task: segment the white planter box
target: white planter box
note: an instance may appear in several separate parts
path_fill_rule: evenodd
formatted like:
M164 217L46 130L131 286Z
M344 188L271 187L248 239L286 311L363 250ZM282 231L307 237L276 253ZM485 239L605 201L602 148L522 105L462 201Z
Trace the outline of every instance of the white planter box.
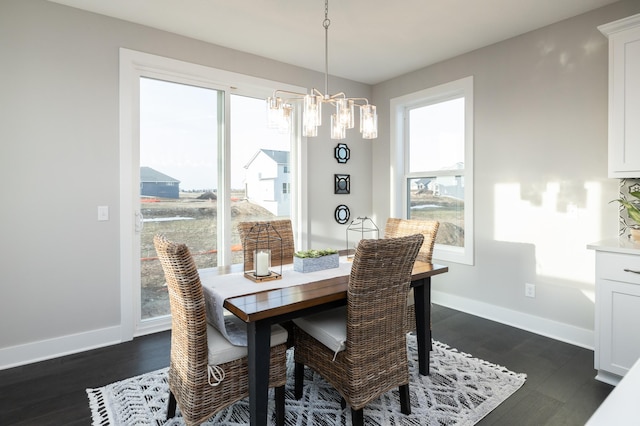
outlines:
M316 258L304 258L294 257L294 271L305 273L313 272L326 269L337 268L339 267L339 256L337 253Z

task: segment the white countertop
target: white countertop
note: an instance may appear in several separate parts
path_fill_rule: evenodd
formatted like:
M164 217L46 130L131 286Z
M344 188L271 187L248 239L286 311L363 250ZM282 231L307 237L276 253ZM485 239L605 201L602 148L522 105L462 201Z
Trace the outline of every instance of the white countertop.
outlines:
M587 248L592 250L603 251L628 254L640 255L640 243L635 243L632 241L623 237L619 238L613 238L592 243L587 245Z
M640 359L632 367L595 412L586 424L586 426L636 425L640 422L640 404L638 404L638 396L640 393Z

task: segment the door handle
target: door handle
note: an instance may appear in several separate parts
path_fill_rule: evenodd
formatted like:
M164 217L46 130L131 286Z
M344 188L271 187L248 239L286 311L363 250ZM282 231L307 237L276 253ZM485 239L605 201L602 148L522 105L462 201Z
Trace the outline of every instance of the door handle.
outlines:
M628 269L629 268L625 268L624 271L627 272L633 273L636 274L640 274L640 271Z
M134 228L136 233L141 233L143 229L144 225L143 219L144 220L143 214L139 211L135 211L134 216L135 214L134 224Z

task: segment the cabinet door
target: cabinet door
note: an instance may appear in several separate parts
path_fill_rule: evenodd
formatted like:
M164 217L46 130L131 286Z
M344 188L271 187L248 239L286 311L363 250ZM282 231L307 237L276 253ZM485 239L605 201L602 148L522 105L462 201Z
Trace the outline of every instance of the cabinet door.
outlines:
M618 26L613 25L607 29L614 32L608 34L609 38L609 172L609 177L619 178L628 177L640 177L640 111L640 15L636 15L618 22Z
M599 368L623 377L640 356L640 333L638 329L640 325L640 285L602 279L598 282L600 286L598 293L599 299L598 304L601 311L599 336L600 340Z

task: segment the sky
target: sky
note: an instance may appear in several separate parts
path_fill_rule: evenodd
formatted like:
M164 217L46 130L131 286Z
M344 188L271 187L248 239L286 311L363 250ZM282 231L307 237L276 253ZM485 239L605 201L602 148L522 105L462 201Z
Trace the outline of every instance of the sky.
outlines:
M181 190L217 189L218 139L218 97L223 94L217 90L145 78L140 79L140 166L150 167L180 181ZM232 188L243 188L244 166L260 148L289 151L289 137L266 127L265 100L241 96L231 95L231 184Z
M410 153L409 158L410 172L433 171L445 169L456 169L455 164L464 162L464 145L465 141L464 132L464 115L465 101L464 96L451 100L411 109L410 114Z

